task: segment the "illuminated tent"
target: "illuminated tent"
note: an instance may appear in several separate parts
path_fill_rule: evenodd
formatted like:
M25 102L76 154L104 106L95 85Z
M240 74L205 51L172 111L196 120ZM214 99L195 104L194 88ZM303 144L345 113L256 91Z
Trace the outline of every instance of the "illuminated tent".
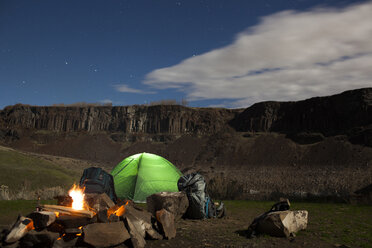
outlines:
M114 179L115 191L118 198L125 199L130 199L136 202L145 202L147 196L164 191L173 192L178 192L177 182L182 174L172 163L160 156L148 153L139 153L126 158L117 165L111 172Z

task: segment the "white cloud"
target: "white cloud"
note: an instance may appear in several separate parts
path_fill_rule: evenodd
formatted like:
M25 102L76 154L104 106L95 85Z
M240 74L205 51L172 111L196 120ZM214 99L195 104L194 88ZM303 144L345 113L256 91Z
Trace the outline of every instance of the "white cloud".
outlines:
M113 86L117 91L125 93L129 93L146 94L154 94L155 92L150 91L146 91L138 89L132 88L125 84L116 84L118 85L113 85Z
M112 104L113 102L113 101L109 99L106 99L99 101L103 104Z
M298 100L314 96L333 94L350 89L372 86L372 2L368 2L341 9L315 9L305 12L286 11L262 18L259 24L237 35L236 40L228 46L186 59L178 64L173 66L155 70L146 75L144 83L150 86L160 89L176 88L185 91L189 100L218 99L231 99L230 107L245 107L258 101L271 100Z

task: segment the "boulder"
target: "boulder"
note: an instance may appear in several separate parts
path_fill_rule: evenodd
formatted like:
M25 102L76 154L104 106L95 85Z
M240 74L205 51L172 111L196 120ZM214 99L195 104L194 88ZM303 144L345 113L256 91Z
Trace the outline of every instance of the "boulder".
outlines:
M91 245L95 247L106 247L118 245L130 238L130 236L123 222L114 222L110 223L94 223L83 227L84 238L84 242Z
M146 201L147 203L147 210L155 216L156 215L156 211L163 209L165 209L174 215L176 220L178 220L183 216L187 209L189 205L188 199L185 193L183 192L161 192L147 197Z
M308 211L304 210L292 211L289 210L285 211L279 211L271 212L259 220L256 227L256 231L260 233L264 233L272 236L281 237L288 237L292 235L301 230L306 229L308 220Z
M156 212L156 218L159 223L160 223L160 227L164 234L164 235L167 239L171 239L175 237L176 235L175 219L174 214L170 212L165 209L162 209Z

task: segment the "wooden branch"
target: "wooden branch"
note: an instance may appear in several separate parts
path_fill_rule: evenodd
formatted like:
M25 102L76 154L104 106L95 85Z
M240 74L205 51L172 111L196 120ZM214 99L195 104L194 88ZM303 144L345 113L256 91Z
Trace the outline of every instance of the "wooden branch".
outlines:
M87 210L76 210L70 207L61 206L57 205L41 205L41 208L44 210L54 212L58 212L61 214L73 215L87 217L91 218L93 217L95 213L91 211Z

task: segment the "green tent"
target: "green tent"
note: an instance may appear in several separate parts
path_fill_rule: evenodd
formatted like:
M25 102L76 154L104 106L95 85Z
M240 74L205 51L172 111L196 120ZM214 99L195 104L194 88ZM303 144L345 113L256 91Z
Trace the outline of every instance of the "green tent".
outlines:
M145 202L147 196L164 191L173 192L177 192L178 190L177 184L178 180L182 174L172 163L160 156L148 153L140 153L128 157L118 164L111 172L114 179L115 190L118 197L124 199L130 199L136 202Z

